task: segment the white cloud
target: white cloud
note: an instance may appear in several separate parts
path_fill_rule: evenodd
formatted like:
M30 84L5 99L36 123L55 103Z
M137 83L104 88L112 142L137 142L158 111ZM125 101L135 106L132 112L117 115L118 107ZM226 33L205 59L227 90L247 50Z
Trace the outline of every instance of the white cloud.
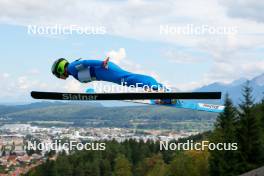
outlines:
M18 77L17 84L18 82L18 88L24 90L29 88L31 83L26 76L20 76L22 77Z
M39 75L40 74L40 70L36 69L32 69L27 72L30 74L35 75Z
M0 76L2 79L6 79L10 77L10 74L8 73L2 73Z
M106 54L108 55L106 56L109 56L111 61L117 64L120 64L122 60L126 57L126 52L124 48L121 48L117 51L112 50Z
M50 83L47 83L40 80L42 79L37 79L31 74L27 72L27 73L22 74L22 76L11 75L7 73L0 74L1 81L1 85L5 85L0 87L0 92L2 92L0 95L0 102L19 101L20 101L30 100L30 92L33 90L48 90L51 88Z
M133 69L133 73L142 74L148 75L151 76L157 80L160 80L160 76L155 71L149 70L145 68L141 65L132 61L134 59L130 59L126 57L126 53L125 48L121 48L117 51L113 50L109 52L108 52L107 56L109 56L111 61L119 65L120 66L124 69L128 71L132 71Z
M70 79L72 80L69 80L65 81L65 83L63 87L64 90L66 90L66 92L84 92L84 90L82 86L81 87L81 83L76 80Z
M263 1L253 0L244 0L240 1L228 0L224 2L217 0L206 0L202 1L192 0L188 1L182 0L150 1L146 0L110 1L95 1L91 0L85 1L80 0L74 1L67 1L59 0L55 2L50 0L43 1L25 0L15 0L11 1L3 0L0 3L1 10L0 13L0 22L19 25L36 24L59 24L70 25L74 24L82 26L89 25L102 25L106 27L106 32L111 35L115 35L133 38L140 40L149 40L166 42L186 48L190 48L195 51L201 51L208 54L213 63L210 72L205 73L203 80L197 84L191 83L194 86L203 83L209 83L213 81L222 81L227 82L237 78L246 76L251 77L264 71L262 66L263 62L263 58L259 58L259 55L263 55L263 51L256 54L255 50L264 46L264 24ZM231 27L237 27L238 34L228 35L160 35L159 26L168 24L174 26L183 26L187 24L202 25L206 25L220 27L224 26ZM129 70L133 68L136 72L155 75L153 77L159 77L153 72L147 71L144 67L131 62L132 59L124 59L126 56L125 50L121 48L119 51L112 51L108 54L114 55L112 59L116 63ZM170 54L174 61L178 63L193 63L198 59L191 54L180 51L174 51ZM79 88L72 86L76 90Z
M227 0L222 2L227 8L227 12L229 16L238 18L242 18L251 19L260 22L264 23L264 15L263 11L264 7L264 3L263 1L255 0L239 0L241 1L233 0Z
M167 50L164 55L166 55L164 56L170 60L168 61L174 62L172 63L183 64L194 64L200 62L198 63L203 62L206 60L206 59L196 54L192 54L191 51L192 50L187 51L173 50Z
M191 91L195 89L196 88L198 88L204 85L206 85L206 83L204 82L198 81L200 82L196 81L191 82L185 83L184 83L177 85L177 88L181 91Z

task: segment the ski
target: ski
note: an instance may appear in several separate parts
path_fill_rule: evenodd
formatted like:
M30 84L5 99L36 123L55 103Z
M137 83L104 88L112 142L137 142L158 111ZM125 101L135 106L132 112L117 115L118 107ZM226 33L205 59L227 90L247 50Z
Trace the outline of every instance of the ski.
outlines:
M65 101L72 100L88 101L103 100L142 100L163 99L184 99L188 100L193 99L221 99L221 92L167 92L163 93L159 92L135 93L73 93L51 92L44 92L32 91L31 94L32 98L37 99L61 100L67 100Z
M128 100L124 102L127 102L141 104L157 106L165 106L175 108L184 109L188 109L200 111L203 111L216 113L220 113L224 111L225 106L221 105L210 104L204 103L199 103L187 100L188 101L183 101L177 100L176 102L169 104L164 104L158 103L154 100Z
M182 101L178 100L173 104L166 104L163 106L168 106L178 108L189 109L201 111L212 112L216 113L220 113L224 111L225 106L219 105L210 104L204 103L200 103L189 101ZM150 100L151 101L150 104L153 105L160 105L155 102L156 101Z

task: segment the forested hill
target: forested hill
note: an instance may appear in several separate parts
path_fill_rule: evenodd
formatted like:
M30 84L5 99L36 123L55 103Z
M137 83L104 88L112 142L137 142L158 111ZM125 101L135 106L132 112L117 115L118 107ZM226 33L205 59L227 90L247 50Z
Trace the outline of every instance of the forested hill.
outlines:
M73 122L80 125L87 124L88 121L95 120L103 122L109 124L104 125L113 125L113 123L121 123L125 124L131 120L139 120L146 119L152 121L162 120L166 121L170 121L197 120L214 121L217 115L218 114L212 113L204 112L173 108L169 107L153 106L139 106L117 107L104 107L99 104L80 104L52 103L44 102L42 103L25 105L21 106L0 106L0 117L8 117L9 121L16 122L41 121L58 121Z
M4 115L6 114L18 112L25 111L29 110L38 109L46 108L54 106L59 107L61 106L62 107L66 105L81 105L83 104L90 107L101 107L103 106L99 103L95 102L94 103L88 102L83 102L67 103L55 101L51 102L52 101L40 101L42 102L37 102L28 104L18 105L9 105L1 104L0 107L0 115Z
M252 97L252 90L248 85L243 88L243 98L239 108L235 107L230 98L226 95L225 102L225 110L217 116L215 127L211 132L200 135L190 137L188 138L197 141L207 140L216 145L221 144L221 146L232 144L236 144L237 149L217 149L208 147L208 150L167 151L159 150L159 144L151 141L146 142L130 140L120 143L110 140L105 151L79 151L68 156L64 154L60 154L56 161L47 160L44 164L30 171L27 175L35 176L48 175L54 176L65 175L83 175L106 176L170 176L219 176L233 176L240 175L249 171L260 167L264 165L264 100L260 103L254 105ZM180 139L182 143L188 139Z

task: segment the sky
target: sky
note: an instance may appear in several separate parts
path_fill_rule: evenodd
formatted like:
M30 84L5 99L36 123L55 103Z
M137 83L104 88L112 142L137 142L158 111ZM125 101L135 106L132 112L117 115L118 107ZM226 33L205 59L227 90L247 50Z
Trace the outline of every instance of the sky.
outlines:
M82 84L72 78L67 79L66 81L57 79L52 75L50 70L53 62L58 58L64 57L71 61L79 58L88 59L98 59L102 60L107 56L111 56L111 61L132 72L146 74L155 77L158 81L182 91L190 91L201 86L216 82L229 83L240 78L252 78L264 72L264 2L255 0L206 0L202 1L190 0L166 0L162 1L154 0L96 0L78 0L74 1L64 0L53 1L49 0L0 0L0 52L0 73L1 87L0 102L20 102L32 100L29 95L31 90L52 91L83 92L88 87L93 87L96 83ZM83 29L87 28L92 33L86 34L81 34L75 31L71 34L55 34L47 30L47 34L42 31L48 27L63 27L67 28L76 27ZM30 29L35 26L39 31L34 34Z

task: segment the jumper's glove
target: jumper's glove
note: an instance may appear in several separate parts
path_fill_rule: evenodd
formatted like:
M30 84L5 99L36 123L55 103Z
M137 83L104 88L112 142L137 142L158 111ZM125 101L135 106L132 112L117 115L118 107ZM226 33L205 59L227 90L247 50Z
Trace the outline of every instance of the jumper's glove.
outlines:
M103 62L103 68L108 69L108 65L110 58L111 57L106 57L106 58Z

